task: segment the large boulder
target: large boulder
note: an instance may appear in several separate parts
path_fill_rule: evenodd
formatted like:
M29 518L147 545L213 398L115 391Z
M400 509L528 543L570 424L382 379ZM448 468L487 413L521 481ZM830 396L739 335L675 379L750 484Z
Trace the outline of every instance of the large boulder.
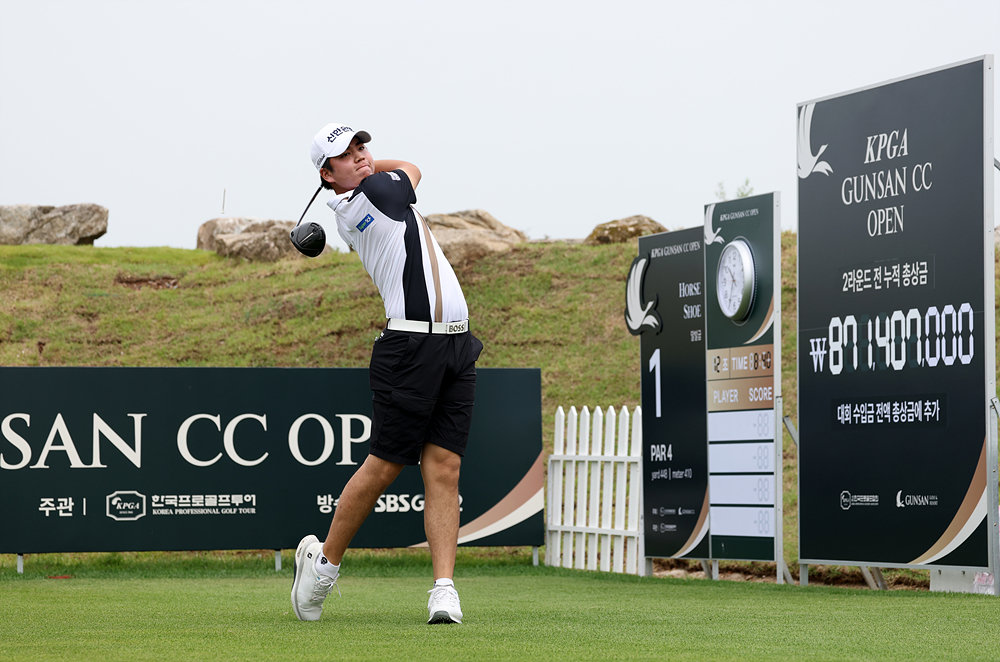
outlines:
M481 210L468 210L445 214L431 214L424 218L449 261L454 265L459 265L473 261L489 254L510 251L514 245L527 241L527 236L522 232L501 223L488 212Z
M596 245L626 242L636 237L663 232L668 229L652 219L642 215L636 215L601 224L595 227L583 243L590 245Z
M10 245L31 244L91 245L107 232L108 220L108 209L99 205L86 203L62 206L24 205L0 206L0 244Z
M222 234L239 234L255 221L254 219L236 217L213 218L205 222L199 227L197 235L197 243L196 248L205 250L216 251L216 236Z
M240 228L240 223L231 224L219 224L216 229L234 229L234 232L217 232L212 237L212 242L215 252L224 257L240 257L252 261L272 261L292 257L303 257L294 247L290 241L289 234L295 224L291 221L264 220L260 221L252 221ZM199 243L201 233L199 230Z

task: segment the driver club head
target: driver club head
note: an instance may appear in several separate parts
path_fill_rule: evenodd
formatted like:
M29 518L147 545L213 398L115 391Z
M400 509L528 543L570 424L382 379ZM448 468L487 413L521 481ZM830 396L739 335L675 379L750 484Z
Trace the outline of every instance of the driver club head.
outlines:
M320 255L326 246L326 238L324 229L318 223L312 222L298 225L290 232L290 239L295 248L304 255L308 257L316 257Z

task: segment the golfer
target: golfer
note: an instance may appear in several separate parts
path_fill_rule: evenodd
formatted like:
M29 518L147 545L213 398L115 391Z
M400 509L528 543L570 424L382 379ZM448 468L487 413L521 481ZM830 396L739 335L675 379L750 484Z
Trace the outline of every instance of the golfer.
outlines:
M367 146L371 134L340 123L324 125L311 142L311 160L319 172L322 187L336 192L328 204L335 212L338 234L356 251L383 298L387 325L374 344L370 365L370 383L373 394L373 418L369 455L347 484L340 496L325 543L308 534L297 544L291 601L299 620L319 620L325 599L335 585L346 549L379 498L406 465L419 465L425 489L424 525L435 577L428 602L429 623L461 623L463 614L453 579L459 523L459 473L470 427L476 380L475 363L484 345L470 333L466 300L453 270L423 218L413 206L421 172L411 163L393 160L374 160Z

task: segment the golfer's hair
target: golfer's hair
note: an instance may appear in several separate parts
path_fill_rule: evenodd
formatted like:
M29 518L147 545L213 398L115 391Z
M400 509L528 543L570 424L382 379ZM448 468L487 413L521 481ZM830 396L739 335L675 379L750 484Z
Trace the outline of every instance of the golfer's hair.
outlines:
M328 190L333 189L333 185L323 178L320 173L320 183L323 188ZM329 157L323 167L332 173L333 169Z

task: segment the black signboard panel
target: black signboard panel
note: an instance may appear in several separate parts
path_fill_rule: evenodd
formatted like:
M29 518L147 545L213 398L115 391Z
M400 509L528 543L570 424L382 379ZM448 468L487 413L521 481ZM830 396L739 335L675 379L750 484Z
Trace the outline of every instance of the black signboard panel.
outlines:
M706 205L705 212L706 351L706 397L711 536L710 545L712 559L779 560L781 551L781 442L776 436L775 404L780 396L780 281L778 245L779 195L772 193Z
M798 245L799 504L800 558L805 562L833 561L893 565L987 566L987 457L996 458L988 443L986 405L993 392L993 266L991 245L983 242L992 235L992 183L985 125L992 127L991 99L984 97L984 81L992 80L992 58L984 58L799 106L798 115L799 228Z
M640 335L640 365L642 394L643 468L645 551L647 556L708 558L708 478L704 407L705 403L704 318L702 228L694 228L642 237L638 241L639 255L633 263L627 286L626 321L631 332Z
M0 531L0 553L79 551L290 548L310 531L324 537L342 487L366 457L371 429L371 399L367 369L193 368L0 368L0 495L7 506ZM480 369L472 431L460 482L462 505L460 543L479 545L540 545L544 536L540 372L536 369ZM423 544L423 485L417 467L407 467L381 498L352 544L361 547L396 547Z

